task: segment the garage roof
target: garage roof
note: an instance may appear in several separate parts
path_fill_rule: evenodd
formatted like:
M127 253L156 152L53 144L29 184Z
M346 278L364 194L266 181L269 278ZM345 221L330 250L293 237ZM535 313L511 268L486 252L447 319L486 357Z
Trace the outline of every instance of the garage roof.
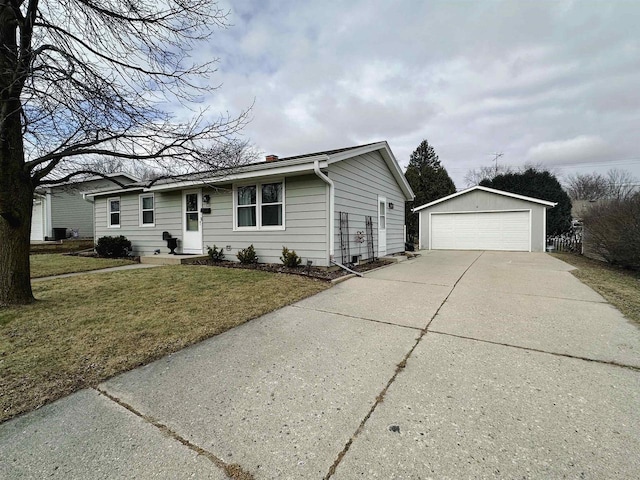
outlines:
M481 186L475 186L464 190L439 199L421 206L411 209L415 212L435 205L476 190L484 191L490 193L518 199L538 204L543 205L549 208L556 206L557 202L551 202L543 200L499 190Z

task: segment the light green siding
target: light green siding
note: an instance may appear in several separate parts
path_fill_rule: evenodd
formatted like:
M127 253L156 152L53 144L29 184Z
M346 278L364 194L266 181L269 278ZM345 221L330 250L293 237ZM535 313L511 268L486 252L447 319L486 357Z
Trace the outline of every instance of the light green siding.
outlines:
M116 236L123 235L131 241L134 255L152 255L155 249L160 249L162 253L169 253L166 242L162 240L162 231L168 231L173 237L182 238L182 195L181 191L154 193L155 211L155 226L140 226L140 209L139 192L133 193L126 193L119 195L121 212L120 228L108 228L107 205L108 198L119 196L95 197L95 218L96 240L103 236Z
M283 245L294 251L305 261L309 259L317 266L328 266L327 221L327 185L314 175L306 175L285 178L285 230L267 231L233 231L233 201L232 184L216 190L204 190L204 194L210 194L212 213L203 217L204 246L205 252L207 246L230 247L230 250L225 250L226 259L236 261L236 252L253 244L261 263L279 263Z
M339 212L347 212L349 216L349 230L350 250L351 256L362 254L362 259L367 259L367 242L360 244L354 240L357 231L365 231L365 216L371 216L373 221L374 244L377 252L378 244L378 196L386 197L387 204L392 203L394 208L387 211L387 255L404 251L404 227L405 197L388 167L379 152L375 151L332 164L328 168L328 175L335 185L335 257L340 262L340 217Z
M269 231L233 231L233 209L232 184L221 186L215 189L204 187L201 193L210 195L210 203L203 206L211 208L211 214L202 214L203 252L207 252L207 246L231 247L225 254L227 260L237 261L236 252L253 244L261 262L279 263L283 245L295 251L304 261L311 260L316 266L328 266L327 219L328 189L325 183L313 175L285 178L285 230ZM121 216L121 228L108 228L107 223L107 199L117 195L97 197L95 201L96 237L124 235L131 241L135 255L152 255L156 248L167 254L166 242L162 240L162 232L167 231L174 237L179 238L177 251L181 253L183 224L182 219L182 191L155 192L155 227L140 227L139 193L120 194Z

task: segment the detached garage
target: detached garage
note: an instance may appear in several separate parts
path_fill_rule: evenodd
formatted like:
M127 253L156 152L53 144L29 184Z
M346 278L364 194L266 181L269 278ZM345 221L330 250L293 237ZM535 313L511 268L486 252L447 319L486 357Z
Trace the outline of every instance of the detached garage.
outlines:
M480 186L476 186L413 209L419 216L419 245L421 249L480 250L495 250L544 252L546 244L546 209L555 207L556 203Z

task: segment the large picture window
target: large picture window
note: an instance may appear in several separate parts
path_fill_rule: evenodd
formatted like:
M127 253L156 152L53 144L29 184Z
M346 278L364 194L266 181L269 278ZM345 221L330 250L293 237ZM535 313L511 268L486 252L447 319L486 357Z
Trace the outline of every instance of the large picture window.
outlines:
M154 194L145 194L140 196L140 226L155 226L155 215Z
M234 229L261 230L275 230L284 229L284 182L280 182L256 183L258 184L238 186L234 189L234 199L236 215Z
M107 198L108 220L108 228L120 228L120 197Z

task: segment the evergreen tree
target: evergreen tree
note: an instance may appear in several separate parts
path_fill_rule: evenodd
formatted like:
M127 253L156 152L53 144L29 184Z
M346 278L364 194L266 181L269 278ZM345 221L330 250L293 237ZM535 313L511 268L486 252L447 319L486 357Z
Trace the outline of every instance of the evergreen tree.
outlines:
M409 239L415 240L417 235L418 221L417 214L412 213L411 209L449 195L456 192L455 184L449 176L446 170L441 164L439 158L434 149L425 138L411 155L408 167L405 172L405 176L415 194L414 201L406 202L405 210L407 230Z
M479 185L552 202L557 202L556 206L547 211L547 235L557 235L567 232L571 227L571 214L572 204L570 198L554 175L547 171L542 171L534 168L530 168L522 172L499 175L492 179L484 179Z

